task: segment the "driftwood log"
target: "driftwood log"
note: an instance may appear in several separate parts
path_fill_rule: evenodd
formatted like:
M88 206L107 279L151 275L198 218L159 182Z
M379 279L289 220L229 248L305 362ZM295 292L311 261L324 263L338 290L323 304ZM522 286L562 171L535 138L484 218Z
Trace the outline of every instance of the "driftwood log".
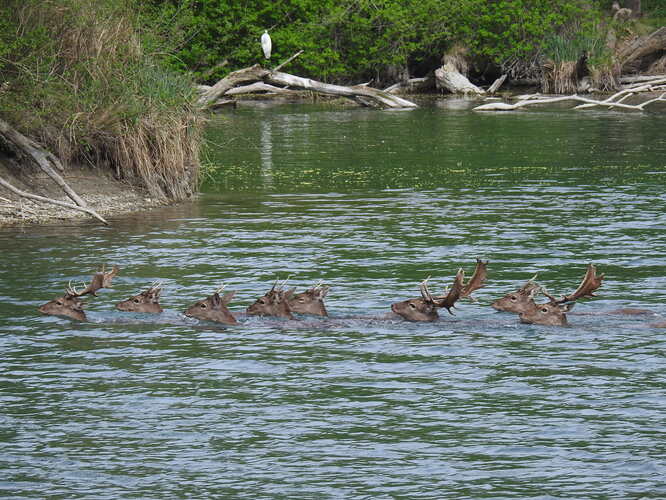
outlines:
M88 213L102 222L108 224L96 211L88 207L84 200L69 186L56 170L65 171L62 165L57 157L32 140L22 134L12 127L5 121L0 118L0 135L18 154L30 159L57 184L74 203L72 204L28 193L14 187L5 180L0 178L0 185L13 192L20 197L27 198L57 205L81 211Z
M406 92L404 93L424 91L433 89L435 86L434 74L430 74L429 76L424 77L412 78L392 85L384 89L384 92L393 93L397 93Z
M306 90L349 98L363 105L380 108L413 108L418 106L407 100L391 94L387 92L363 85L347 86L334 85L296 76L275 70L269 70L257 65L231 73L203 92L197 103L203 108L208 108L234 87L260 82L270 85Z
M486 93L484 90L471 83L451 62L447 62L441 67L435 70L435 77L437 88L444 89L452 93L473 94L481 95Z
M655 102L666 102L666 77L643 83L623 90L602 101L592 99L576 95L552 97L530 96L513 104L501 102L497 102L486 104L472 108L476 111L507 111L514 110L533 105L540 105L566 101L574 101L584 103L573 109L579 109L600 106L611 108L619 108L631 110L643 111L646 106ZM632 95L639 93L649 91L665 91L659 96L636 105L630 105L622 102Z

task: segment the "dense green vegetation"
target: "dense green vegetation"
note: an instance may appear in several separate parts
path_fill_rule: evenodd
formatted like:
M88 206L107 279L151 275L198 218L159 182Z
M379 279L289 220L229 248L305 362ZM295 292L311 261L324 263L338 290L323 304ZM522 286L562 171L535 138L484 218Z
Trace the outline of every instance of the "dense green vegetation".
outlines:
M0 73L3 79L0 94L0 116L22 132L38 140L63 160L110 167L119 177L136 180L156 195L178 199L187 196L195 186L201 128L199 118L193 104L195 97L193 84L188 76L176 72L163 63L164 44L157 33L146 28L145 19L138 15L138 2L111 0L4 0L5 6L0 11Z
M195 104L194 82L212 82L233 70L264 62L259 43L260 34L267 28L274 42L272 66L302 49L304 53L289 65L290 72L333 83L372 81L374 85L390 84L405 76L423 76L440 65L444 53L463 54L474 78L488 81L506 71L513 77L544 76L544 60L550 64L552 81L566 81L581 53L586 54L588 69L611 89L616 69L607 42L609 35L631 34L644 23L663 21L666 14L666 0L643 0L641 9L649 15L632 24L616 25L611 19L611 0L356 0L3 0L0 18L0 117L43 144L65 161L107 166L120 178L139 180L156 195L179 199L191 194L198 176L202 120Z
M162 29L182 41L170 62L175 68L192 71L199 80L215 80L231 70L263 62L258 40L264 29L268 29L273 40L275 61L281 61L302 48L305 52L289 66L291 72L323 80L343 83L373 80L382 83L394 82L397 76L407 72L412 76L421 76L439 65L442 55L455 46L467 46L477 73L507 71L513 76L533 75L538 69L538 59L556 44L557 39L575 47L585 44L598 48L603 46L611 14L611 0L452 0L287 0L276 2L253 0L231 2L224 0L153 0L149 8L150 16L161 20ZM666 0L643 0L643 8L656 13L666 5ZM225 67L214 69L223 61L229 62ZM596 50L595 55L603 59L602 51Z

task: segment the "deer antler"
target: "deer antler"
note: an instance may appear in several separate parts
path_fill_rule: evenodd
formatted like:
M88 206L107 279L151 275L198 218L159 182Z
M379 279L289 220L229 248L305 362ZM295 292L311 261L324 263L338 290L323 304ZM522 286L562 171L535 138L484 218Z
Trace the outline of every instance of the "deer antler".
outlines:
M419 285L420 290L423 298L426 302L435 303L435 300L430 292L428 288L427 283L430 278L430 276L427 277L427 278L422 281Z
M578 299L584 297L592 297L596 296L593 292L601 286L605 274L597 275L596 272L596 268L593 264L589 264L586 273L577 289L572 294L566 295L558 299L546 291L544 287L539 287L539 290L549 299L551 303L558 304L562 304L570 302L574 302Z
M94 274L89 285L87 285L80 293L70 286L71 290L75 292L77 296L82 296L88 294L92 294L93 296L97 296L96 292L102 288L111 288L112 279L118 274L119 268L114 265L111 271L104 272L104 265L101 271Z
M455 303L461 296L462 292L464 288L463 282L464 278L464 272L462 268L460 268L457 273L454 279L452 286L448 293L445 297L439 297L436 302L437 307L446 308L450 315L454 315L450 308L453 308Z
M474 301L475 300L471 295L472 292L484 286L487 278L487 267L488 261L483 261L477 257L477 260L476 266L473 274L467 284L463 288L460 295L460 298L469 298Z
M585 297L594 297L595 295L593 292L601 286L605 274L597 275L596 272L596 268L591 262L588 266L586 273L577 289L572 294L564 296L559 302L562 303L575 301L580 298Z
M223 283L215 292L217 294L218 294L223 291L226 286L227 285Z

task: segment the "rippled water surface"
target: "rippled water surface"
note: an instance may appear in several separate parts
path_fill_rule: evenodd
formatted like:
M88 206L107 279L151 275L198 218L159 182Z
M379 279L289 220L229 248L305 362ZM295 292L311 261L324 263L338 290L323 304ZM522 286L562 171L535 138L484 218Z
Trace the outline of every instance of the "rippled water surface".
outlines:
M109 229L92 224L0 230L0 496L11 498L666 498L666 331L649 325L666 319L666 120L665 115L533 110L506 114L474 114L465 101L441 101L410 112L387 112L307 106L245 106L212 120L207 162L218 167L195 202L114 221ZM240 325L225 329L183 318L181 310L224 284L237 292L230 309L241 312L279 278L301 290L321 279L332 286L327 302L331 319L301 318L296 322L242 317ZM607 276L597 298L581 301L569 316L570 328L521 325L512 314L494 312L488 304L534 276L555 295L574 290L591 261ZM388 316L390 303L418 295L418 282L430 274L432 291L441 292L461 266L470 274L476 257L490 259L488 285L434 324L411 324ZM122 267L113 288L88 299L88 324L38 314L36 307L84 280L103 262ZM162 316L116 312L114 304L159 280L164 284ZM635 316L605 314L619 307L645 308L653 314Z

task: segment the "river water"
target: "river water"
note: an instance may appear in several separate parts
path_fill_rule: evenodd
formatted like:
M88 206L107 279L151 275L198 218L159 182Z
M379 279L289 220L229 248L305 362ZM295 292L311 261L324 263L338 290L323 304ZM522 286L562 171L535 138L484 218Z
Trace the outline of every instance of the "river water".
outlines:
M666 115L654 113L633 114L611 111L533 110L501 114L474 114L466 100L441 100L411 111L376 111L320 105L246 105L211 120L206 162L218 169L207 175L199 201L114 220L110 228L93 224L0 230L0 495L4 498L472 498L666 498L666 331L649 325L666 319ZM321 279L332 287L327 299L330 321L307 318L289 322L254 318L227 329L183 319L181 310L224 284L237 293L229 308L241 312L279 278L302 290ZM607 274L597 298L582 300L569 316L569 328L521 325L512 314L494 312L488 304L538 274L538 281L556 295L574 291L590 261ZM388 317L390 303L418 295L418 283L429 275L432 291L441 292L461 266L470 274L477 256L490 260L488 285L434 324L409 323ZM61 293L70 280L78 285L103 263L122 267L113 288L87 300L89 324L39 314L36 307ZM119 312L112 305L161 280L165 313L157 317ZM619 307L644 307L654 314L624 317L606 313Z

